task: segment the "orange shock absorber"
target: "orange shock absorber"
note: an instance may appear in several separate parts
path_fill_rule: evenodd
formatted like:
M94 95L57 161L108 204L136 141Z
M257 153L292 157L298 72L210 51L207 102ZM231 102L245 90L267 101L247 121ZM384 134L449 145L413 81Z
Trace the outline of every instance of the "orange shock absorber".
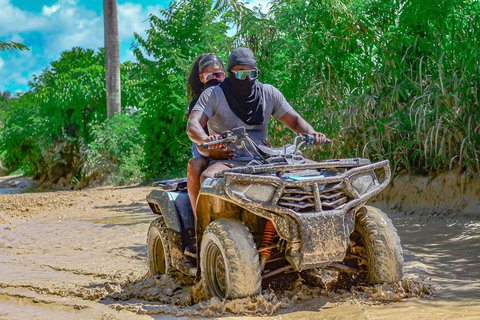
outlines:
M276 232L275 228L273 224L269 219L266 224L262 241L261 245L261 249L272 245L276 234ZM261 258L261 269L263 270L265 266L267 259L270 257L272 249L270 248L271 249L264 250L260 252Z

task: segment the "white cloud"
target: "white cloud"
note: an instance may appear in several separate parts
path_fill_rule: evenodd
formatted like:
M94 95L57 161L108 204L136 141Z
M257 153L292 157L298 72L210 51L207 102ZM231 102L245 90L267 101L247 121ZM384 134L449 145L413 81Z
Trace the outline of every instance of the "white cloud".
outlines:
M18 8L13 6L10 2L10 0L0 0L0 37L4 37L10 34L15 33L27 32L37 30L42 30L48 25L48 21L45 17L22 11Z
M260 7L262 12L265 13L267 13L269 8L271 5L271 0L249 0L247 4L246 2L246 6L251 9L252 9L255 7Z
M132 37L135 32L143 37L145 36L145 30L149 28L149 21L148 23L149 14L152 13L157 14L162 7L158 5L156 6L149 6L145 8L140 4L136 4L128 2L127 3L121 4L117 6L118 25L119 31L119 39L126 39Z
M0 70L4 67L5 63L3 59L1 57L0 59Z
M32 51L14 51L13 53L9 53L3 60L3 66L0 70L0 80L0 91L9 91L13 92L24 91L28 89L28 81L33 80L33 74L39 75L46 66L38 65L37 61L41 61L44 56L40 53L35 53Z
M54 13L58 11L60 9L60 5L58 4L56 4L50 7L46 6L43 6L42 11L42 15L46 16L50 16Z
M24 38L22 37L18 34L14 34L8 38L10 39L8 40L12 41L22 43L24 42Z
M28 80L29 82L28 76L23 76L22 73L18 72L12 72L11 76L12 74L13 83L18 86L22 87L26 85L28 85Z
M50 6L44 6L39 14L23 10L11 4L11 0L0 0L0 39L11 40L29 45L31 51L21 52L17 50L12 53L2 53L2 66L0 70L0 91L11 91L28 90L27 82L33 80L33 74L41 74L43 69L47 68L50 62L59 59L60 53L77 46L85 48L97 49L104 46L104 34L103 15L80 5L78 0L58 0ZM123 47L121 53L121 61L135 60L133 53L129 50L125 50L125 43L129 47L135 32L145 38L145 30L149 28L148 18L150 13L157 14L162 7L158 5L145 7L141 4L127 2L117 6L119 33L119 39Z
M42 13L36 14L21 10L11 4L9 0L0 0L0 37L11 39L14 34L21 38L19 34L34 32L41 34L43 38L43 46L45 55L50 58L57 58L59 53L77 46L95 49L104 45L104 35L103 16L82 6L77 6L78 0L59 0L51 6L43 6ZM120 41L132 42L133 32L145 36L145 30L149 28L148 17L150 13L156 13L162 8L160 5L144 7L140 4L128 2L117 6L119 34Z

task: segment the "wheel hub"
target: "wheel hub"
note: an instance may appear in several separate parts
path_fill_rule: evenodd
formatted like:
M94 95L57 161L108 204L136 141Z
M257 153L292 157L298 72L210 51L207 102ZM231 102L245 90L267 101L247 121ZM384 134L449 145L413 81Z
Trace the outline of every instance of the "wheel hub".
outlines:
M212 243L207 250L206 260L207 270L207 277L211 280L207 282L212 292L214 292L216 296L221 297L225 297L226 293L226 272L225 263L221 252L217 245Z

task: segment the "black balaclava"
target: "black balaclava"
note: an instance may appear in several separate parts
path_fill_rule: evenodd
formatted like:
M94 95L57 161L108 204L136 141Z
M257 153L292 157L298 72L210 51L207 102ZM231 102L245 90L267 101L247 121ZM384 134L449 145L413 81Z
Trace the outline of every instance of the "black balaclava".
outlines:
M219 84L223 91L229 106L233 113L239 117L244 122L249 125L261 125L264 121L264 116L263 112L264 108L263 93L263 85L256 79L251 79L248 77L243 80L237 79L232 71L233 67L240 65L256 67L256 60L252 51L247 48L237 48L231 53L228 64L229 77Z

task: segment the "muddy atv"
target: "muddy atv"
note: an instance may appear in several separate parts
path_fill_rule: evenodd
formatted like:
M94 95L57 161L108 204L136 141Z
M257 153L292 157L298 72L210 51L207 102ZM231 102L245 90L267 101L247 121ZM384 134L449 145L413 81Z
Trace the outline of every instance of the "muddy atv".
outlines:
M390 183L391 173L388 160L373 163L361 158L330 160L312 163L297 154L302 145L313 145L314 137L310 135L298 135L292 143L279 148L271 148L257 144L249 138L243 127L223 133L223 143L233 143L243 148L255 159L246 166L228 169L216 174L216 179L207 179L203 182L197 201L197 222L195 222L186 187L186 179L169 180L154 183L155 188L146 198L153 212L160 216L151 223L148 233L148 261L150 273L155 276L169 273L176 270L188 275L201 276L206 293L209 297L238 298L260 293L262 280L283 272L295 272L315 268L333 268L353 275L361 282L371 284L396 282L402 278L403 268L403 254L399 238L391 220L379 209L365 205L368 199L381 192ZM196 253L188 250L196 245Z

